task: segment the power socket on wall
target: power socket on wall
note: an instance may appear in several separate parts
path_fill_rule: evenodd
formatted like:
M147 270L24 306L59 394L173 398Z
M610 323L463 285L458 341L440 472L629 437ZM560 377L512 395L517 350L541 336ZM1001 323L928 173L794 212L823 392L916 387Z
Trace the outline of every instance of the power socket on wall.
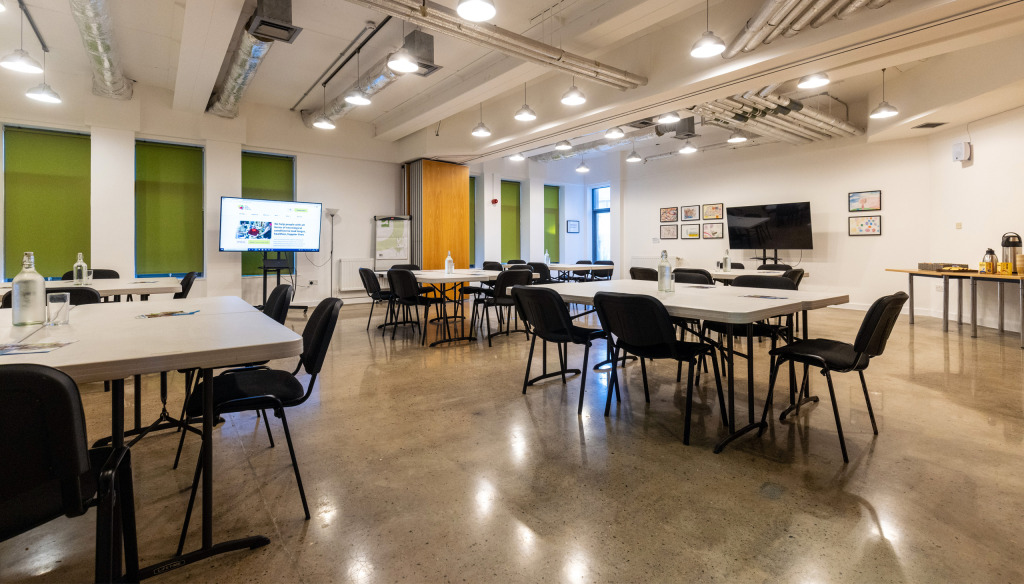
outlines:
M308 280L308 286L317 286L319 285L319 281L314 279L310 279L312 280Z

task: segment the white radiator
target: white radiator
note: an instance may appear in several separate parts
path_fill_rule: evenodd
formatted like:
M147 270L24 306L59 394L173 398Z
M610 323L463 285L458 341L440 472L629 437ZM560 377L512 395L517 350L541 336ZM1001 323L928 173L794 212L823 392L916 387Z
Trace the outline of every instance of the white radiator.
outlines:
M359 274L359 268L365 267L372 270L374 265L374 258L343 258L338 260L339 280L339 291L361 290L363 287Z
M630 267L645 267L655 269L660 261L660 256L632 256L630 262ZM669 260L675 268L682 266L683 258L676 256L669 256Z

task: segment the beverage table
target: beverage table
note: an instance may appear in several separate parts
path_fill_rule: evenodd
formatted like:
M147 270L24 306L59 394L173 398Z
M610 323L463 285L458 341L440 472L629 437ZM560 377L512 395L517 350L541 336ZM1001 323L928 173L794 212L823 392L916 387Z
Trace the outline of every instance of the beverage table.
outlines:
M95 289L102 297L133 294L140 294L144 295L181 292L181 284L178 279L171 277L162 277L160 278L129 278L107 279L96 279L83 286ZM71 287L75 285L73 281L67 280L49 280L45 282L47 288ZM0 283L0 295L13 287L11 282Z

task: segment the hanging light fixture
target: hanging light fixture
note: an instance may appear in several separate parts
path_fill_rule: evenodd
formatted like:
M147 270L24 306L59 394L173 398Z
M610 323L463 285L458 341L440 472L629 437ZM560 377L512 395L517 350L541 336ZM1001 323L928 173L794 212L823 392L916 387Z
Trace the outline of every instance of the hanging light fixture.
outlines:
M572 77L572 85L562 96L561 101L564 105L575 106L584 104L586 102L586 98L582 91L581 91L575 86L574 79L574 74Z
M581 173L586 173L590 171L589 167L586 165L585 161L581 161L581 162L577 168L576 167L576 172Z
M0 13L5 12L6 10L6 4L5 0L0 0Z
M347 103L358 106L370 105L371 103L370 97L358 87L361 81L360 56L361 52L357 51L356 55L357 61L357 74L356 87L350 92L344 98Z
M734 131L727 140L728 143L733 143L733 144L745 142L749 139L738 131Z
M830 79L826 73L815 73L801 77L796 86L801 89L812 89L822 87L827 85L830 83Z
M323 85L323 109L321 114L313 121L313 126L320 129L332 130L336 127L332 120L326 115L326 82Z
M414 73L419 69L419 65L415 61L412 56L406 48L404 46L390 55L387 65L390 69L398 73Z
M698 148L689 140L687 140L678 152L682 154L691 154L697 152Z
M536 113L532 110L526 102L526 84L524 84L524 105L515 113L514 118L520 121L534 121L537 117Z
M632 163L636 162L640 162L642 159L635 150L635 140L633 143L633 148L629 155L627 156L626 161Z
M491 135L491 132L483 122L482 103L481 101L480 108L480 123L472 130L472 135L478 137L487 137Z
M706 1L706 30L693 46L690 52L691 56L697 58L707 58L719 55L725 50L726 46L723 40L713 33L710 29L709 0Z
M510 156L509 160L517 162L520 162L526 159L523 153L517 153Z
M612 140L623 138L625 134L621 127L614 127L608 130L607 130L604 137L607 139Z
M655 119L656 123L661 124L670 124L678 122L682 119L676 111L673 111L663 114Z
M38 101L45 103L57 104L63 102L60 97L45 81L45 63L46 52L43 53L43 83L30 89L26 93L26 97Z
M472 22L481 22L490 20L496 15L496 10L492 0L460 0L457 6L457 12L459 16Z
M882 102L870 113L870 118L881 119L892 117L898 115L899 112L897 108L889 104L885 99L885 67L882 70Z
M21 39L19 48L3 58L0 62L0 66L17 72L38 74L43 72L43 67L23 49L24 10L22 11L21 20Z
M572 143L567 140L563 140L556 143L554 149L561 151L566 151L572 149Z

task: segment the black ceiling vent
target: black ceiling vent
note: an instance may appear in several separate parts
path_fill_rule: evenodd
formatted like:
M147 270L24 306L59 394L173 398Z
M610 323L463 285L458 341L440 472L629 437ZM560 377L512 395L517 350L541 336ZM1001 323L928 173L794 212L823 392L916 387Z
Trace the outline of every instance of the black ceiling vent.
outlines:
M272 41L293 42L302 29L292 25L292 0L258 0L256 11L247 28L248 32L262 41L268 42Z
M641 129L645 129L657 125L651 118L644 118L627 124L627 126L634 128Z
M912 127L912 129L931 129L937 127L948 124L945 122L929 122L927 123L923 123L919 125Z

